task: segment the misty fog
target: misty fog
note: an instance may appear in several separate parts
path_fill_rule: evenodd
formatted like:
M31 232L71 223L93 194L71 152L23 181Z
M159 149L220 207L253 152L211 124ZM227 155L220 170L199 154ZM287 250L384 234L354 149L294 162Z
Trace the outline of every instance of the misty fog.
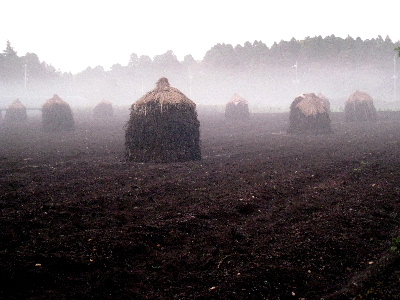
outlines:
M58 94L74 108L92 107L104 99L111 101L115 106L129 106L147 92L153 89L157 80L161 77L167 77L172 85L178 88L198 105L222 107L236 92L249 101L250 111L283 111L288 109L292 100L299 94L312 92L324 94L330 99L333 111L342 109L345 101L351 93L357 90L365 91L372 96L378 109L395 109L399 107L395 92L396 53L394 48L399 46L399 42L393 43L388 36L384 41L379 35L377 39L364 41L350 37L343 39L331 36L323 37L306 38L300 41L294 40L277 42L269 48L260 41L235 46L223 44L217 44L206 53L202 61L196 61L188 54L182 62L178 61L172 50L153 58L132 54L126 66L116 64L106 71L102 66L90 67L76 74L64 73L42 61L34 54L28 53L20 58L10 44L1 56L3 74L0 81L0 108L4 109L17 97L29 108L39 107L54 94Z

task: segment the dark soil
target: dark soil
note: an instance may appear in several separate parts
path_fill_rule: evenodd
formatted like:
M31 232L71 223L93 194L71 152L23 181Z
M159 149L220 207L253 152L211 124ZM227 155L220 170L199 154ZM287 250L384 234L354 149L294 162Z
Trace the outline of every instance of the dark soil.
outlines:
M128 113L117 113L112 121L93 119L91 113L75 114L76 131L61 133L42 132L39 117L29 119L28 123L13 127L2 127L0 133L0 299L317 299L400 299L400 266L399 255L390 250L392 239L400 234L400 114L387 114L376 123L344 123L342 114L333 114L332 135L286 135L289 114L256 114L246 123L228 123L222 115L199 115L203 157L201 161L165 164L149 164L126 162L124 156L124 126L129 117Z

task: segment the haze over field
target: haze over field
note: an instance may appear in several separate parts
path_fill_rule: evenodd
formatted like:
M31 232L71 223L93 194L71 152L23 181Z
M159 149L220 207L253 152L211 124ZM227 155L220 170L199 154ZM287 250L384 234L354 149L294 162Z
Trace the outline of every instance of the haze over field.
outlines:
M298 1L290 0L265 2L261 1L185 1L181 0L161 1L157 0L143 1L79 1L22 0L3 2L0 14L0 42L3 46L8 39L20 53L32 52L61 71L77 73L89 66L94 67L101 64L107 71L113 64L127 65L131 53L153 57L171 49L180 60L190 53L197 61L203 59L205 52L217 43L242 44L248 41L261 40L268 46L281 40L302 39L306 37L333 35L344 38L349 35L355 38L369 39L389 35L394 42L400 40L400 33L398 29L398 12L393 6L394 1L343 1L325 2L312 0Z
M385 104L396 101L394 86L394 49L400 39L396 22L398 16L393 8L393 1L366 2L360 1L339 1L324 3L320 1L277 1L267 5L261 1L232 2L224 1L149 1L131 2L118 0L113 2L77 1L39 1L11 1L3 4L0 14L0 49L5 49L8 40L20 59L12 84L1 76L0 108L6 106L12 99L21 98L29 105L39 105L56 93L75 105L93 105L104 97L120 105L130 104L154 86L155 81L162 76L169 76L171 84L179 88L200 104L223 104L237 91L256 107L287 106L299 92L323 92L340 106L344 99L357 89L365 89ZM39 77L33 73L39 69L43 71ZM320 49L321 56L315 55L315 49ZM292 84L297 78L300 84ZM26 63L27 77L24 71Z

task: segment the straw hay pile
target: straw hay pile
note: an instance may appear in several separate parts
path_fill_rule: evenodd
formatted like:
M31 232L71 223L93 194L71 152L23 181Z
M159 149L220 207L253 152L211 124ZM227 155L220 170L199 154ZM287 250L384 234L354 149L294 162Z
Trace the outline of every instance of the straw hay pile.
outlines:
M108 118L113 117L114 112L112 103L104 99L96 105L94 109L93 114L95 118Z
M4 119L5 124L6 123L19 123L24 121L28 119L26 108L21 102L18 98L16 100L12 102L6 111Z
M331 122L329 114L329 110L325 102L313 93L307 93L309 94L304 94L296 98L292 103L290 107L289 128L287 133L315 134L325 134L332 133L331 126Z
M63 100L56 94L52 98L45 102L45 103L42 107L42 119L43 129L47 131L68 131L74 129L74 120L72 112L70 107L68 103Z
M374 121L377 119L377 114L376 110L374 106L372 97L366 93L357 90L356 92L351 95L345 104L345 120L348 122Z
M236 93L235 93L231 99L226 105L225 113L225 117L226 119L235 120L245 120L249 118L250 116L248 105L248 102L242 97Z
M196 104L185 96L182 92L175 88L170 86L167 78L161 78L157 83L156 88L146 94L131 106L131 111L130 118L126 126L125 138L125 142L128 159L137 162L172 162L196 160L201 160L199 122L197 118Z

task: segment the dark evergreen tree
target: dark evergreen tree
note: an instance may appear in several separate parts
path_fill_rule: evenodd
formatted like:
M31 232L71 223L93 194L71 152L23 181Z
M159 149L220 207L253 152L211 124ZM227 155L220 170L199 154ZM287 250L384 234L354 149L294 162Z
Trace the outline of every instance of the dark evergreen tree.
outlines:
M170 50L165 53L161 55L156 55L154 58L153 63L155 67L165 71L170 71L179 70L180 66L180 64L176 56L173 52L173 51Z
M0 68L0 77L5 81L10 82L23 82L24 78L24 67L21 60L18 56L16 52L11 45L10 41L7 41L6 49L3 51L1 63Z
M212 68L233 69L238 66L239 61L234 49L232 45L228 44L217 44L208 51L207 51L203 60L203 64L207 67Z

